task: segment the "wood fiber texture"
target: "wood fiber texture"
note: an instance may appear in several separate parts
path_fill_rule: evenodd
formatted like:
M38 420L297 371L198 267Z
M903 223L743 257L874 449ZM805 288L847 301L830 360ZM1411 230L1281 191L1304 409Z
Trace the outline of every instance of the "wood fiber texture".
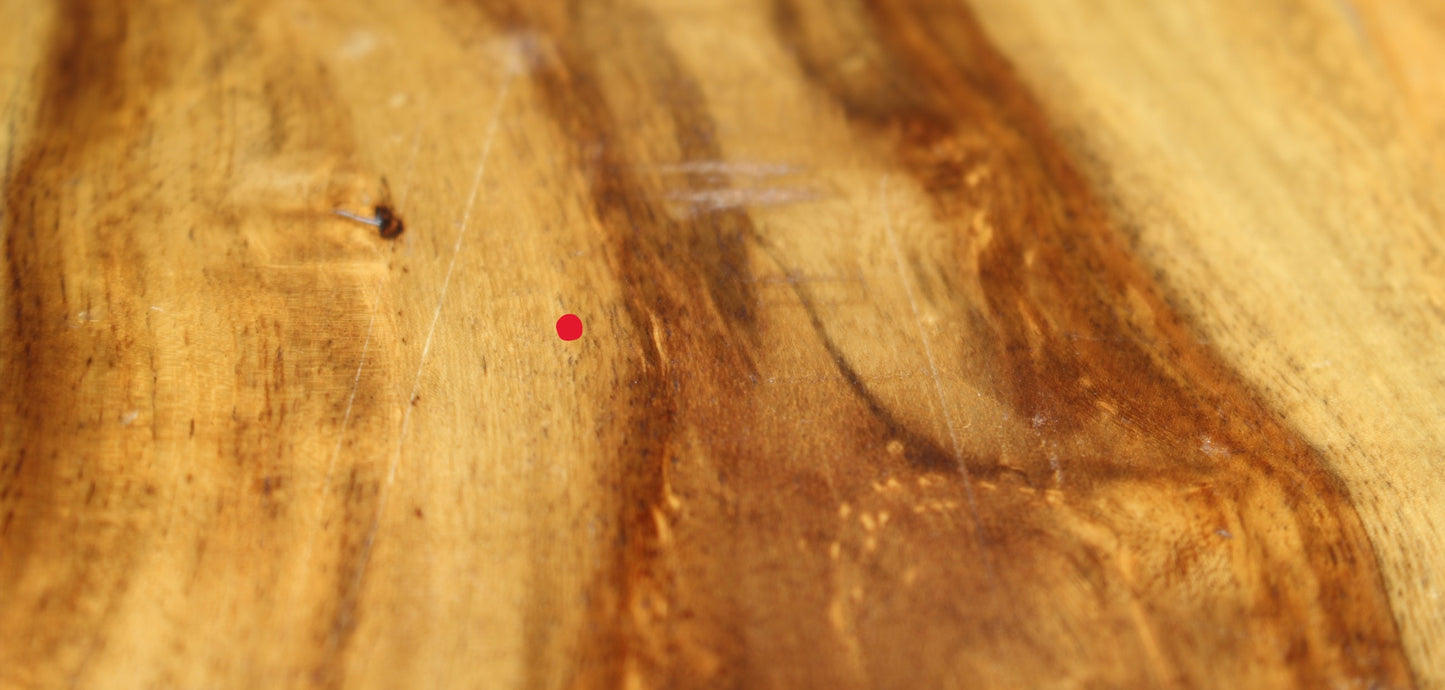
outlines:
M0 688L508 687L529 688L1445 688L1445 204L1445 87L1445 12L1428 2L876 0L229 0L0 0L0 202ZM381 205L405 221L399 236L336 214L370 216ZM552 326L565 312L580 315L585 335L565 343Z

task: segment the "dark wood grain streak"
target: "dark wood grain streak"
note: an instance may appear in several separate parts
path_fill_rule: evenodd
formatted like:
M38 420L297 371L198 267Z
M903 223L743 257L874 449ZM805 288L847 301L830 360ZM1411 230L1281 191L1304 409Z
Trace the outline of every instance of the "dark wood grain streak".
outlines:
M904 455L919 472L930 473L959 474L961 458L955 457L934 439L910 429L892 413L867 384L849 361L845 353L829 335L813 298L806 287L794 282L791 287L808 318L821 345L827 352L834 366L857 398L886 429L889 438L900 440L906 450Z
M658 532L669 481L682 440L676 437L690 415L687 400L738 396L745 378L755 378L748 356L756 299L746 278L746 241L752 231L747 215L736 211L676 217L664 209L636 171L638 163L719 159L711 121L697 88L677 65L652 17L640 10L619 8L616 3L576 2L548 11L530 3L486 6L500 26L540 42L539 63L531 74L544 106L560 132L573 146L574 165L586 172L594 216L606 235L611 261L624 288L626 318L641 341L630 381L616 403L625 416L612 472L617 501L613 561L602 569L592 608L598 625L573 683L588 687L621 685L632 663L665 686L683 679L667 668L673 643L652 607L675 598L675 584ZM628 115L610 99L604 82L608 71L636 75L649 99L645 106L670 124L675 140L650 152L620 124ZM618 12L627 12L627 22L615 21Z
M1239 672L1241 684L1261 667L1278 667L1302 687L1317 687L1341 675L1399 688L1412 684L1369 541L1342 486L1324 470L1319 456L1302 442L1198 340L1164 300L1050 130L1045 116L960 3L925 0L836 4L784 0L776 5L778 31L795 46L803 69L842 106L861 131L891 144L899 164L929 193L939 220L954 229L957 270L980 287L994 348L991 386L1020 418L1043 420L1039 447L1068 448L1069 505L1106 525L1121 517L1107 515L1118 491L1142 492L1164 512L1233 515L1252 530L1296 532L1298 547L1230 557L1236 580L1187 601L1163 591L1131 593L1156 631L1166 677L1138 669L1134 682L1194 685L1220 681L1219 667L1194 666L1181 656L1212 648L1215 661ZM1201 546L1172 536L1154 571L1147 576L1159 584L1197 569ZM1221 615L1221 629L1250 628L1248 642L1226 637L1179 639L1169 633L1169 619ZM1005 543L1022 518L1003 506L989 505L990 535ZM1048 457L1019 449L1023 473L1036 485L1050 473ZM870 57L867 69L851 74L832 68L843 44ZM1169 497L1196 491L1209 497L1204 505L1173 508ZM1008 561L1021 562L1044 543L1006 547ZM1260 505L1261 495L1282 495L1283 514ZM964 181L975 168L990 172L981 185ZM1046 533L1068 533L1068 526L1035 524ZM1109 555L1095 552L1090 559L1107 569ZM975 214L984 214L991 228L981 233ZM1049 596L1042 592L1018 592L1024 597ZM1128 642L1103 633L1112 645Z
M61 507L84 494L84 506L94 503L97 482L105 483L103 472L87 471L86 461L96 459L103 418L76 415L110 382L118 360L134 355L128 333L114 326L84 337L75 332L76 320L106 305L72 302L65 261L67 209L62 206L65 191L93 148L121 135L135 114L128 95L145 93L155 85L151 79L124 80L121 69L127 14L124 8L106 4L93 8L78 0L63 6L74 21L56 23L42 73L36 75L44 94L36 108L34 129L5 188L4 256L13 341L3 374L4 443L13 452L0 475L0 591L14 591L34 560L53 550L55 539L72 549L87 546L68 531ZM79 591L112 580L87 560L75 560L49 587L58 607ZM96 233L102 251L116 257L116 269L135 265L135 256L117 236L114 223ZM40 636L18 641L39 657L72 645L62 639ZM129 550L112 542L110 548L88 549L93 557L133 558ZM123 541L126 529L108 530L108 539ZM44 599L33 604L40 609L52 604ZM73 647L94 643L84 639Z
M616 560L601 572L593 598L597 628L575 685L618 684L635 675L651 686L800 683L785 667L824 669L807 681L839 686L952 684L975 673L986 684L1027 684L1093 672L1096 683L1190 686L1225 677L1245 684L1287 673L1302 688L1342 675L1403 687L1411 684L1368 543L1344 492L1305 446L1204 348L1164 302L1050 132L1042 113L959 4L921 2L889 5L778 3L779 39L795 48L804 71L931 196L938 219L954 231L958 274L947 297L984 315L978 337L991 355L983 385L1023 419L1047 420L988 456L958 456L904 425L867 389L800 290L799 301L854 397L847 403L775 399L758 384L753 362L755 297L746 292L745 257L756 234L742 211L679 215L653 202L663 190L643 172L649 164L719 159L702 98L673 58L653 19L637 7L591 4L545 9L484 4L496 24L540 40L534 86L588 180L595 219L606 234L640 357L633 382L617 404L630 420L618 429ZM893 515L895 541L881 550L869 539L827 547L840 507ZM842 443L775 424L830 405L850 432ZM958 516L944 524L877 496L879 482L892 480L911 499L958 508ZM1255 530L1292 531L1300 546L1281 553L1261 544L1232 557L1229 548ZM650 118L672 122L673 142L639 141L622 123ZM1172 591L1171 578L1223 567L1212 592ZM849 587L875 592L866 621L845 623ZM1212 619L1220 633L1173 637L1169 620ZM1149 514L1169 525L1155 540L1127 542L1134 523ZM1045 630L1062 626L1080 641L1073 655L1061 655ZM984 492L975 513L969 478L1036 492ZM871 60L863 72L838 70L843 51L860 51ZM882 577L926 563L907 589ZM989 183L973 188L964 177L977 164L990 168ZM994 230L982 239L969 219L982 208ZM624 80L641 95L618 102L610 80ZM784 546L800 540L819 548L813 558L799 557ZM1038 664L998 667L995 658L1038 658ZM1291 512L1278 515L1264 498L1278 496Z
M164 541L164 510L199 503L236 516L231 524L280 524L314 517L312 510L295 510L281 497L294 490L294 466L283 459L323 428L338 434L344 411L355 427L389 418L385 368L373 362L367 379L353 381L377 284L346 272L275 270L274 265L310 257L348 258L340 243L308 229L327 209L306 215L263 198L260 207L222 195L205 208L206 223L183 234L165 222L177 209L158 202L168 181L146 154L165 135L151 114L151 103L203 84L212 97L197 110L233 113L236 100L265 100L273 115L263 141L233 140L222 164L236 165L236 156L354 155L354 140L320 65L280 55L260 56L241 47L258 32L244 8L72 0L62 3L38 81L42 95L5 191L5 276L13 329L3 372L4 443L17 457L0 479L0 514L10 516L0 538L0 592L45 591L29 603L84 630L100 630L132 597L127 565L145 561L149 546ZM194 379L161 368L190 354L183 349L160 351L154 319L165 313L154 293L175 289L172 282L203 285L230 308L198 325L231 333L234 347L204 358L207 368ZM380 466L360 459L337 468L337 489L316 499L338 504L337 527L320 538L318 562L353 560L374 510ZM96 636L27 637L23 643L38 667L76 682L103 641ZM350 569L338 568L335 598L318 600L314 639L349 633L354 595ZM154 476L157 446L195 437L218 438L213 447L190 449L184 484ZM196 580L219 576L234 565L207 559L206 539L229 546L255 539L220 520L193 555ZM175 401L195 392L196 380L229 383L233 396L186 418L169 414ZM222 90L217 76L239 63L257 63L266 77L251 93ZM190 177L179 183L210 194L223 187L208 176L226 168L197 150ZM314 674L336 683L341 657L331 654ZM272 593L288 573L283 566L262 575ZM275 617L280 603L272 597L253 612L259 618ZM322 238L324 247L304 247L289 238ZM286 547L299 553L308 546L299 541ZM212 137L235 136L224 128Z
M620 429L617 458L617 560L602 571L594 597L598 631L575 681L579 686L616 685L635 673L647 684L666 687L757 682L755 675L777 665L747 642L758 613L745 604L756 581L740 569L759 539L781 543L774 526L798 521L790 499L801 482L817 484L801 496L816 501L835 478L777 473L794 450L788 437L759 438L748 429L762 416L798 417L806 404L781 410L760 394L751 352L756 302L746 270L748 244L758 240L745 211L707 210L678 214L657 201L665 190L638 172L656 164L722 160L702 96L673 58L654 20L638 8L581 2L555 17L526 6L488 7L501 27L539 40L541 60L532 74L545 106L564 138L575 146L575 165L586 171L596 220L607 235L641 357L628 390L614 404L632 420ZM856 396L847 413L858 436L849 445L861 454L900 439L908 450L899 461L912 472L957 474L958 464L930 438L906 428L866 387L817 322L819 340ZM622 123L652 117L670 122L676 138L671 147L634 140ZM644 84L641 102L615 103L608 96L608 77ZM804 615L765 634L795 636L794 625L825 625L824 617ZM819 508L807 507L803 524L789 525L783 533L820 529L807 523L818 519ZM824 572L814 570L794 585L807 590ZM668 504L673 495L692 508L682 515ZM700 189L707 181L693 174L685 182ZM769 562L778 556L769 547L762 556ZM691 445L687 433L699 436L701 447ZM735 530L739 518L753 527ZM777 592L785 601L798 593Z

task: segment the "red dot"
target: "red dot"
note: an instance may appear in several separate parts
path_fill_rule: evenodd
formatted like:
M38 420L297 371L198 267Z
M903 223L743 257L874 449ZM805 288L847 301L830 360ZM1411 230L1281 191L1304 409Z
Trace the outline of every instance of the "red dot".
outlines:
M556 324L556 329L559 337L565 341L572 341L580 338L583 332L583 324L578 316L568 313L559 318Z

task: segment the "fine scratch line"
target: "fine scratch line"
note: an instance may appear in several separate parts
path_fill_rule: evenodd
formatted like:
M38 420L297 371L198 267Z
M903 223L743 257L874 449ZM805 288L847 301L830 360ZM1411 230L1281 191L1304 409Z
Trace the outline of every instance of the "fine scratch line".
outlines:
M300 572L304 575L308 569L316 536L320 529L322 519L325 513L325 502L334 474L334 469L342 448L367 355L375 321L381 302L381 283L378 282L374 303L345 411L334 448L328 463L318 501L317 515L314 521L317 527L308 541L301 562ZM298 584L306 578L297 578Z
M393 484L408 432L411 414L419 392L420 382L456 263L469 225L470 218L486 167L503 105L507 97L514 74L513 70L508 70L499 91L484 138L482 150L464 211L461 225L454 243L453 251L424 344L410 395L403 403L405 408L395 453L390 461L386 480L378 490L378 504L364 542L352 586L352 597L358 596L362 579L366 571L381 518L387 504L389 486ZM333 630L333 641L337 633Z
M483 148L465 208L461 225L454 243L453 251L425 341L411 392L407 400L397 449L390 464L386 485L392 485L406 437L414 401L419 393L420 382L456 263L469 225L469 221L486 167L501 113L501 109L509 90L513 74L509 69L502 85L484 138Z
M923 326L920 309L912 286L906 275L904 259L892 225L887 193L887 175L880 180L879 189L880 205L886 233L895 258L901 282L908 298L928 361L937 396L949 433L952 445L964 482L965 493L973 519L975 536L983 556L992 582L993 568L985 547L979 524L979 514L969 471L962 452L955 425L951 415L929 339Z

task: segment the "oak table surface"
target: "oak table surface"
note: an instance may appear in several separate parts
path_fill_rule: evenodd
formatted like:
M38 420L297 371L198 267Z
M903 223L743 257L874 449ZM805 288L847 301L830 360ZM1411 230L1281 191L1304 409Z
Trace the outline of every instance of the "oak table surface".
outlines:
M1445 80L1445 8L1430 2L875 0L237 0L222 3L0 0L0 149L3 153L0 283L0 688L1341 687L1445 687ZM334 212L368 217L384 206L405 222L397 238ZM563 342L553 326L567 312L582 318L583 337Z

